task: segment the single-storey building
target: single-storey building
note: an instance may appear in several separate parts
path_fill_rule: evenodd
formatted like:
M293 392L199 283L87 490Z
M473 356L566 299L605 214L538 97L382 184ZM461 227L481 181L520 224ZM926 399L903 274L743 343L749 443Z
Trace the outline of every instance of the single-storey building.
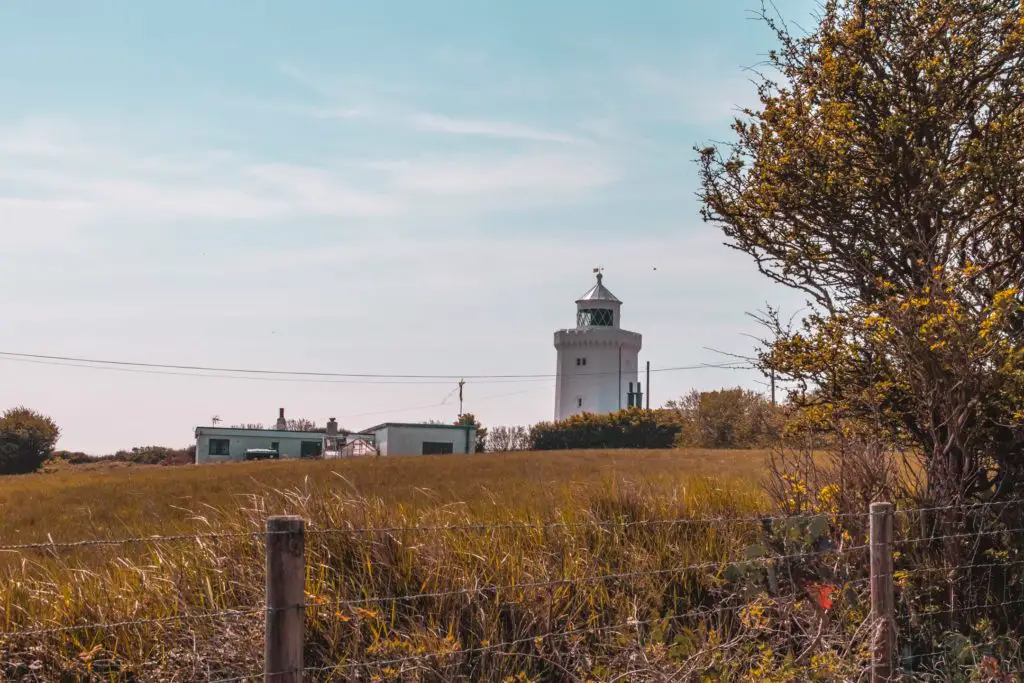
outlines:
M377 451L381 455L433 455L474 453L476 438L476 426L466 425L396 423L384 423L358 433L363 436L372 436Z
M246 452L272 451L280 458L317 458L323 453L325 434L320 432L304 432L274 429L253 429L210 427L197 427L195 431L196 441L196 464L246 460Z
M195 431L196 445L196 464L236 461L251 459L335 458L374 455L434 455L471 453L475 450L476 428L471 425L396 423L385 423L354 434L340 432L336 420L332 417L323 431L290 431L282 408L274 429L265 429L261 427L197 427Z

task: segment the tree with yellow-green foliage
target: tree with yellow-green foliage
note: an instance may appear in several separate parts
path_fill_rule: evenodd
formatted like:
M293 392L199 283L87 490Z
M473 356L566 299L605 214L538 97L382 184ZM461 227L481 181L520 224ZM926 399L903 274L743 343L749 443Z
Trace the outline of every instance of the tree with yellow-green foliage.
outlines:
M766 277L808 295L811 312L796 326L787 324L772 310L763 318L769 329L759 361L794 389L790 397L804 425L838 434L871 430L894 448L906 448L921 457L928 499L947 502L1009 495L1024 484L1024 168L1024 20L1020 0L828 0L815 30L794 36L783 20L765 11L762 17L778 36L779 48L771 53L759 82L759 105L735 119L731 143L699 149L704 219L722 229L730 246L748 254Z
M771 404L767 398L755 392L738 387L709 391L694 390L677 400L670 400L665 407L676 413L680 426L677 445L689 447L738 449L763 447L774 445L778 441L783 421L784 409Z

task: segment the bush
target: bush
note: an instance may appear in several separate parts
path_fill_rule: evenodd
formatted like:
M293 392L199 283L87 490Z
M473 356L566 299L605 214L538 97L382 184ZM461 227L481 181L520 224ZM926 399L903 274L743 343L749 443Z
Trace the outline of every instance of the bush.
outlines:
M90 455L84 452L74 451L58 450L53 453L53 459L63 461L72 465L87 464L95 461L99 458Z
M50 418L24 407L7 410L0 418L0 474L22 474L37 471L53 453L54 446L59 438L60 430L54 421Z
M493 452L527 451L531 449L531 442L530 431L526 426L500 426L492 428L487 436L487 450Z
M755 392L738 388L701 392L695 390L680 399L668 402L665 407L675 412L681 428L677 446L711 448L755 448L769 446L778 442L784 421L783 408L772 405L766 398Z
M194 463L195 447L191 446L179 449L157 446L146 446L144 447L135 447L128 451L119 451L109 458L113 460L145 465L182 465Z
M650 410L631 408L614 413L598 415L587 413L574 416L562 421L539 423L532 428L530 434L532 450L594 449L599 448L670 448L674 446L680 427L676 414L669 410Z

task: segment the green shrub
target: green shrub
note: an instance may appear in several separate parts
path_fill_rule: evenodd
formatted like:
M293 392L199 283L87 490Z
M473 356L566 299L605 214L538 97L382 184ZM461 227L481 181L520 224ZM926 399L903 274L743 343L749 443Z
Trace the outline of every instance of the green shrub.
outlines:
M97 461L98 458L81 451L76 451L58 450L53 453L53 459L60 460L72 465L87 464Z
M630 408L615 413L598 415L586 413L557 422L545 422L535 425L531 430L532 450L557 450L611 448L672 448L680 430L680 425L673 411Z
M50 418L24 407L7 410L0 418L0 474L22 474L37 471L51 455L60 434L60 430L54 421Z
M116 461L130 462L135 464L150 465L179 465L190 464L194 463L195 446L190 446L179 449L157 446L147 446L143 447L135 447L128 451L119 451L109 458Z

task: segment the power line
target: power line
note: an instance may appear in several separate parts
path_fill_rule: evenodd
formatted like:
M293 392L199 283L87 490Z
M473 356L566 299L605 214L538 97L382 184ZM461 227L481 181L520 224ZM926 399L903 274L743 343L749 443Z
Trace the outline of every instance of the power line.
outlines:
M348 420L363 417L395 413L434 409L441 407L444 403L439 404L430 404L397 408L393 409L346 415L342 415L342 419ZM495 395L491 395L473 399L473 403L478 403L484 401L549 390L545 387Z
M523 374L488 374L468 375L373 373L353 373L237 368L128 361L0 351L0 360L56 365L89 369L131 371L153 374L172 374L176 376L207 377L230 379L276 378L280 381L328 381L308 378L339 378L374 383L383 383L387 380L406 380L399 383L433 383L421 380L429 380L446 383L463 379L482 381L534 381L554 379L558 375L553 373ZM725 369L736 370L748 368L734 363L703 364L656 368L650 372L688 371L706 369ZM618 372L577 373L575 376L617 375ZM217 374L199 374L195 373L221 373Z
M29 358L7 357L0 354L0 361L79 369L161 376L237 380L280 383L365 385L419 385L426 386L449 385L451 381L445 380L357 379L319 379L295 377L270 377L254 375L234 375L215 373L205 373L133 368L134 367L100 366L57 361L39 360ZM487 383L515 383L541 381L542 380L523 380L492 381Z

